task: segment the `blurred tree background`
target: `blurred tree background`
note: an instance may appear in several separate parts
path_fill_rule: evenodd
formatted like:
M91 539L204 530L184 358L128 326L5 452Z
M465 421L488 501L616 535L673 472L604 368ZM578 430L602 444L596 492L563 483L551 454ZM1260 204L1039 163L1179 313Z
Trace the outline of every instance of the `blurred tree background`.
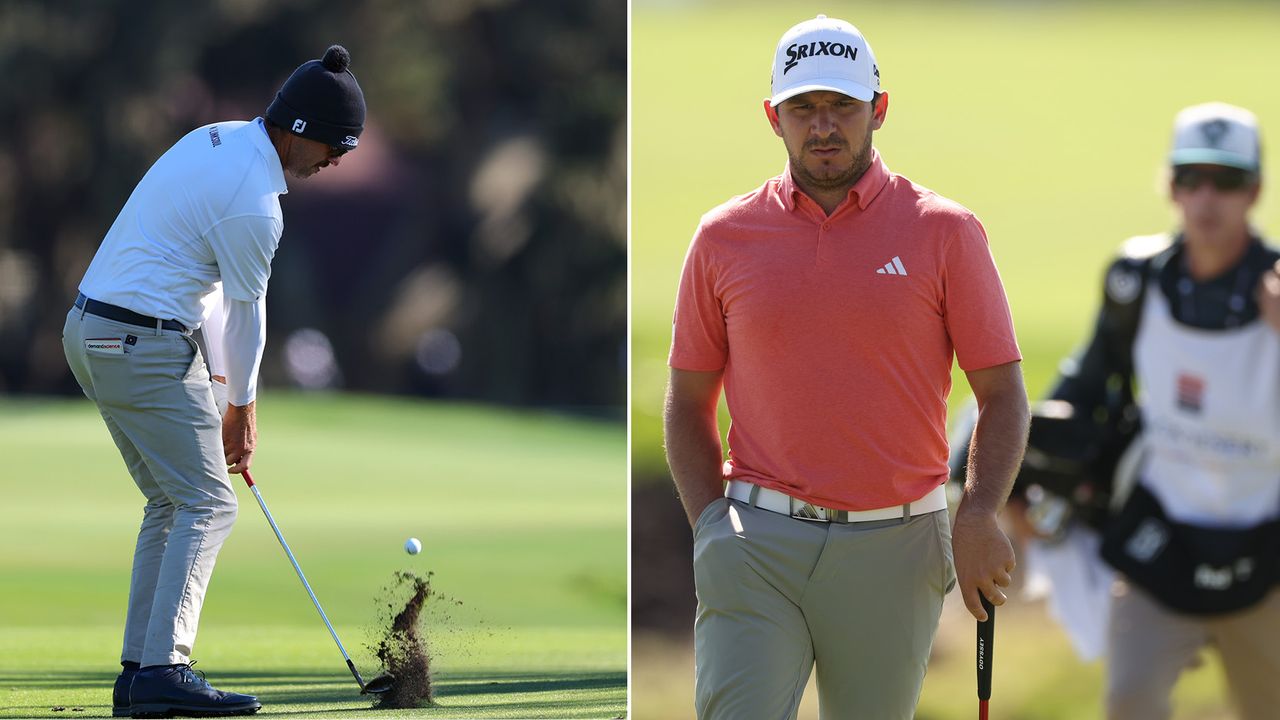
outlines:
M86 266L129 193L153 161L186 132L205 123L259 116L290 72L335 42L347 46L370 111L359 150L310 181L293 180L281 200L286 224L269 291L269 340L262 372L264 384L464 398L622 416L626 362L626 2L570 0L547 4L506 0L374 0L346 4L327 0L219 0L200 4L157 0L59 0L0 4L0 128L0 392L79 394L61 354L59 330Z

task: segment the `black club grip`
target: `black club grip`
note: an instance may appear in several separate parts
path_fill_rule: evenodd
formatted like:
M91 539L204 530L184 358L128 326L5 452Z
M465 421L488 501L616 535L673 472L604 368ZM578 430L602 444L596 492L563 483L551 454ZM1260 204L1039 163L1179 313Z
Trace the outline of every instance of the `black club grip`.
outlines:
M995 608L989 600L980 592L980 600L988 616L986 621L977 623L977 647L976 658L978 699L983 700L989 700L991 695L995 615Z

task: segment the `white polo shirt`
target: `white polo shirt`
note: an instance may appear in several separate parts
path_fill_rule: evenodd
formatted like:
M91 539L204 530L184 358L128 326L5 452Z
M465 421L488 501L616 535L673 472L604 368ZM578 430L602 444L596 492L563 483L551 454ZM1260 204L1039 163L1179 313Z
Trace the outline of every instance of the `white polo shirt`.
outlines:
M198 327L210 309L204 305L219 280L228 299L257 303L266 293L273 258L284 228L279 196L287 192L284 172L261 118L250 121L219 122L193 130L159 158L138 184L103 240L78 289L87 297L161 319L175 319L192 329Z

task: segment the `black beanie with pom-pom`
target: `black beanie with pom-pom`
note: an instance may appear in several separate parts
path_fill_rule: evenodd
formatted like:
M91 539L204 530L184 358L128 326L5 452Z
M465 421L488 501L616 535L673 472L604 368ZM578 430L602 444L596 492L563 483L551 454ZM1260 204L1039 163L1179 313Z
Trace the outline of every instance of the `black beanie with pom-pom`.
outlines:
M366 110L363 94L354 75L349 71L350 53L341 45L331 45L321 59L309 61L299 66L282 86L267 110L266 117L275 124L299 136L348 150L355 148L363 128Z

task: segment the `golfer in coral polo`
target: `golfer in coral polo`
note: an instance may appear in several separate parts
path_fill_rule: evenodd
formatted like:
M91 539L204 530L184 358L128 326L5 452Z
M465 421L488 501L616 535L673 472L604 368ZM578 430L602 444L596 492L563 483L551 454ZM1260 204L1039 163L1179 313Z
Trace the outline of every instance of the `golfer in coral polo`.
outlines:
M765 114L790 156L786 170L750 193L732 199L704 216L686 257L676 305L665 423L668 460L694 532L694 569L699 604L695 628L696 706L702 720L792 719L815 663L823 718L911 718L917 702L944 596L957 581L973 616L985 620L978 593L1000 606L1014 566L1013 551L996 521L1024 447L1029 414L1011 316L982 226L968 210L891 172L872 145L872 133L884 125L889 102L871 49L856 27L821 15L787 30L777 48ZM964 370L980 406L966 490L952 534L943 487L948 471L945 426L953 355ZM715 411L722 386L731 416L728 461L724 461Z

